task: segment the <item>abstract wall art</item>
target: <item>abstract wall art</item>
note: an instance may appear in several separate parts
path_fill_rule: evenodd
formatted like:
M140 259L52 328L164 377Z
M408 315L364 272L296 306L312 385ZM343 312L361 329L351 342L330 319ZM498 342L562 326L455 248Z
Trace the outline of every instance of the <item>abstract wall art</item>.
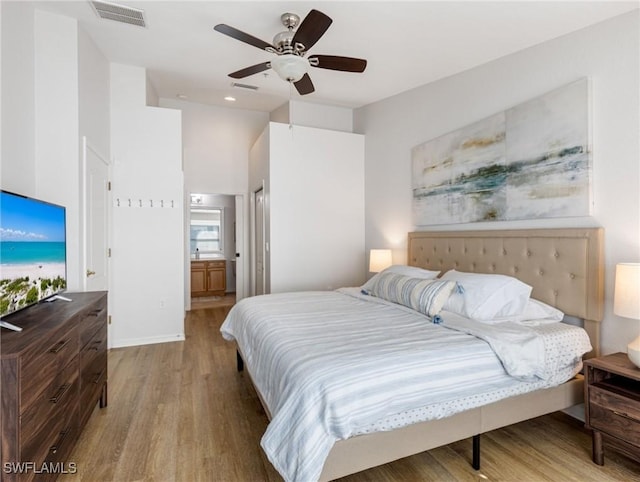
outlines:
M591 172L591 153L589 141L588 79L583 79L465 127L412 148L412 180L414 224L418 226L489 221L561 217L586 216L590 214L591 204L590 186Z

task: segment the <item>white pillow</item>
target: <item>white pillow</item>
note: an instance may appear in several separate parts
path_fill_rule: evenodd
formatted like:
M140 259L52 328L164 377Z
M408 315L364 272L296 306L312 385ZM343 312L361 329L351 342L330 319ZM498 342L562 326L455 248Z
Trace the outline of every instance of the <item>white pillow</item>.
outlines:
M495 324L505 322L510 322L533 326L538 326L542 324L556 323L564 320L564 313L557 309L540 301L530 298L527 302L525 308L521 314L502 317L497 317L492 320L475 320L490 324Z
M375 275L364 284L361 289L368 292L379 277L384 273L393 273L420 279L436 279L440 272L441 271L432 271L416 267L403 265L392 265Z
M498 318L521 315L527 305L532 287L512 277L498 274L465 273L454 270L450 270L440 279L456 281L459 287L458 291L450 296L443 309L457 313L468 318L480 321L492 321Z
M559 322L564 319L564 313L557 309L536 299L530 298L523 312L519 317L519 322L535 321L539 323L550 323Z

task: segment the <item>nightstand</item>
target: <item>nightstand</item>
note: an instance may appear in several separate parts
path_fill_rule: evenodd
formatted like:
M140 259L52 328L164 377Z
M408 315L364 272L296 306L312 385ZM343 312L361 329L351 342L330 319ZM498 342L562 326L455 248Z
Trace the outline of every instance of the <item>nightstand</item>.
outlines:
M585 360L585 416L586 428L592 430L592 452L593 462L599 465L604 465L604 444L640 462L640 369L631 363L626 353L616 353L611 355Z

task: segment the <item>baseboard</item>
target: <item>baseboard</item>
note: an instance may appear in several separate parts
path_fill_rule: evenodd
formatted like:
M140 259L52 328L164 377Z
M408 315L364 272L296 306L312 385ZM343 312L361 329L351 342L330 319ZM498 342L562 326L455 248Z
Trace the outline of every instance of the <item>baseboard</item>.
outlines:
M130 339L119 340L113 343L113 345L109 348L118 348L163 343L180 341L184 341L185 337L184 333L178 333L180 334L161 336Z

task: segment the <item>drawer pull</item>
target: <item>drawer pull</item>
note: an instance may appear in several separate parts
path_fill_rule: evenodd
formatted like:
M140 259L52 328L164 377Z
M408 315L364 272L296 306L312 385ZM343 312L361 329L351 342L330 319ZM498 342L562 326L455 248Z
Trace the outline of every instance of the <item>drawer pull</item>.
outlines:
M65 340L62 340L53 347L50 351L50 353L56 354L58 353L68 344L69 340L69 339Z
M97 340L92 343L92 345L87 349L98 351L101 344L102 344L102 340Z
M97 373L95 378L92 383L97 384L98 384L104 373L104 371L100 371L102 372Z
M48 400L52 403L56 403L61 399L71 386L71 384L63 384L58 390L56 394Z
M87 315L90 316L96 316L96 317L100 315L101 314L103 310L101 309L97 309L92 311Z
M68 429L60 433L60 437L55 445L51 446L49 450L51 454L55 454L63 443L66 437L70 431L70 429Z
M639 422L640 420L637 419L625 413L614 410L613 411L614 414L624 418L635 422Z

